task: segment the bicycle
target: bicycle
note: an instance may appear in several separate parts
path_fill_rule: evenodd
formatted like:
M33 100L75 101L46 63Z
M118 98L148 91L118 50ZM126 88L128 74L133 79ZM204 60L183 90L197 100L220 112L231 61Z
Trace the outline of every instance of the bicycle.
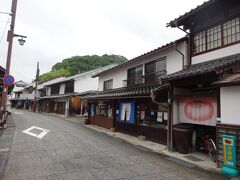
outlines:
M203 134L200 130L200 134L199 132L196 145L197 150L202 151L208 154L211 160L215 162L217 161L217 149L215 144L212 138L208 135Z

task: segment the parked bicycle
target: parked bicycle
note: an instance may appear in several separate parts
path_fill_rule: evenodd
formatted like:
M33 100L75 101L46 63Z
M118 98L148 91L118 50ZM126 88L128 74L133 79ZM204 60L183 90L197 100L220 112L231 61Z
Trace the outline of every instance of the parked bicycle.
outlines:
M212 138L208 135L204 134L205 133L201 130L200 129L197 133L196 149L203 152L208 154L212 161L216 162L217 160L217 149L215 144Z

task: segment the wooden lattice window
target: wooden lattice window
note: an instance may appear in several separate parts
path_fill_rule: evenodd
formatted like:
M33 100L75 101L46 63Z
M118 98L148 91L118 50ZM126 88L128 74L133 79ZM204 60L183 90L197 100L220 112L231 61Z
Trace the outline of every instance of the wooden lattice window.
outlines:
M225 45L236 42L236 41L240 41L240 22L239 24L240 18L235 18L237 19L234 19L223 24L223 28L224 42Z

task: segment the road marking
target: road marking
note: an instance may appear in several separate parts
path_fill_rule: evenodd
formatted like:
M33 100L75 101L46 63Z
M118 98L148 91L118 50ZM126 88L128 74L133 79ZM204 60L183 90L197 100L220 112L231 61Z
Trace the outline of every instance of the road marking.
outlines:
M21 132L23 132L24 133L40 139L41 139L49 132L51 131L49 130L34 126L31 127ZM42 131L40 134L36 134L30 131L34 130L32 129L36 129Z
M22 114L24 113L20 112L13 112L13 114L23 115Z

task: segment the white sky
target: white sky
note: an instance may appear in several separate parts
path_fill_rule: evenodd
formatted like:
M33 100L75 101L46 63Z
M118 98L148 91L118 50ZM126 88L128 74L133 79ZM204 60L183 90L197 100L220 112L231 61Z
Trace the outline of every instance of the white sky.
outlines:
M12 55L12 60L10 73L15 77L15 80L23 80L28 82L34 79L36 70L36 62L40 61L40 74L48 72L54 64L61 61L65 58L77 55L90 55L117 54L122 55L129 59L131 59L185 35L185 34L178 29L174 28L166 28L166 23L203 3L203 0L140 0L18 0L17 15L15 29L16 34L26 35L28 37L24 46L20 46L15 37ZM6 67L7 44L6 39L7 31L4 32L9 16L0 14L0 65ZM0 12L10 12L11 0L0 0ZM9 29L9 23L6 28Z

